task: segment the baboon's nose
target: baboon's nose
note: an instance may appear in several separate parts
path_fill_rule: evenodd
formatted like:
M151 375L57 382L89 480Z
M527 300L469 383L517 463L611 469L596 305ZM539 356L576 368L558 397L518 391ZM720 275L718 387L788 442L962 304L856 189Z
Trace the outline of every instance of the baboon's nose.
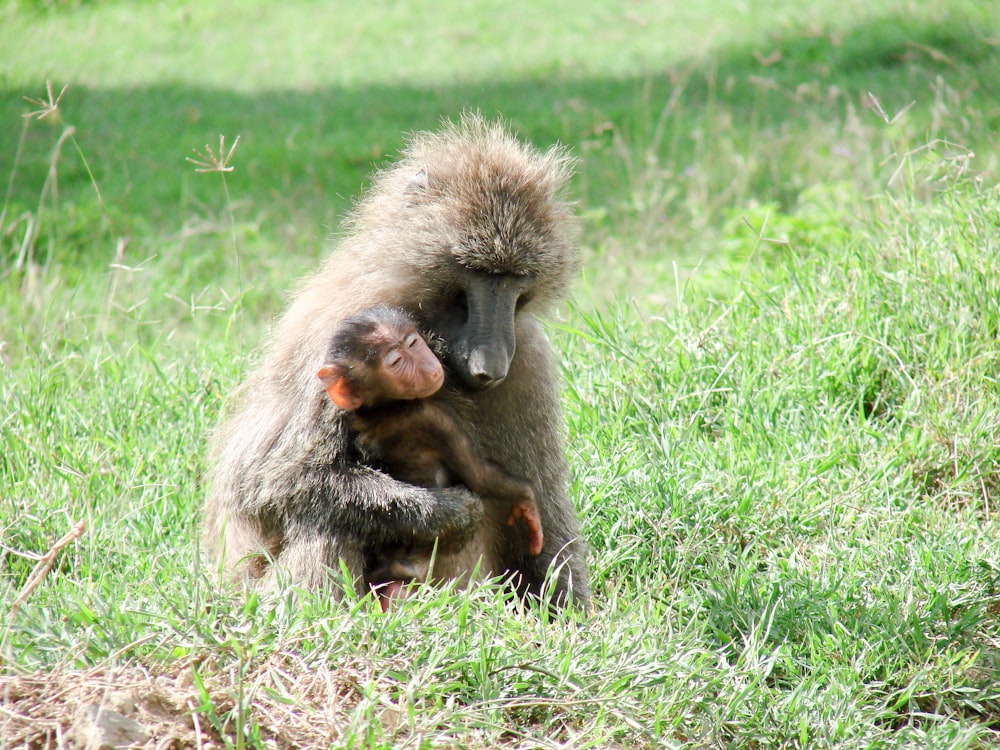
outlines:
M503 381L508 371L508 362L506 356L499 356L499 353L481 348L476 348L470 355L468 362L468 370L470 377L477 387L484 389L493 387Z

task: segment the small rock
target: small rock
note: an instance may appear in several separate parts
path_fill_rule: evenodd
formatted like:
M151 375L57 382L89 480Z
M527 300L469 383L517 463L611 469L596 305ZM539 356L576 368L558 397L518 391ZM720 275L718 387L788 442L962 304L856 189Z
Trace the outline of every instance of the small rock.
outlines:
M108 708L92 704L88 704L81 707L77 713L70 731L77 744L86 750L116 750L144 745L149 739L149 735L139 723Z
M187 670L181 672L176 679L175 684L178 689L185 689L189 687L193 684L193 675L191 670Z
M118 713L126 716L135 712L136 708L136 703L132 695L129 692L123 691L113 693L107 697L107 707Z
M384 731L389 734L394 734L400 730L404 725L406 718L403 712L396 708L390 707L386 707L377 712L377 717Z

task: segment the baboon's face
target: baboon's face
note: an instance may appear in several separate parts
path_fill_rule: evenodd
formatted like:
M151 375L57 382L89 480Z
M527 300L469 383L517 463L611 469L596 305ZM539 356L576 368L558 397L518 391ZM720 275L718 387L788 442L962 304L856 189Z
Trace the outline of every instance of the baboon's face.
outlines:
M440 336L443 345L441 354L450 370L457 376L465 387L471 390L484 390L497 386L506 378L516 349L515 318L531 296L532 278L525 276L459 269L455 274L449 287L441 295L441 304L433 312L425 310L424 321L428 329Z

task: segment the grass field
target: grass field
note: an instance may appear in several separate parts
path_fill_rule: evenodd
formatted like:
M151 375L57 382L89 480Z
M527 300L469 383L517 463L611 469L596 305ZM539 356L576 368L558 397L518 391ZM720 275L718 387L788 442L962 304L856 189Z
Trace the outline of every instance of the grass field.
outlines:
M70 747L79 710L100 704L139 722L147 747L992 748L1000 744L1000 85L1000 7L984 0L609 2L404 3L10 2L0 8L0 651L0 747ZM406 132L432 127L467 108L505 117L524 138L543 146L560 140L581 158L574 189L584 221L584 269L571 303L549 329L562 358L573 494L591 547L595 612L547 616L513 605L498 588L423 592L395 612L303 594L249 599L219 589L197 546L206 435L297 280L327 252L339 221L373 169L397 153ZM216 150L223 134L234 171L203 175L188 159Z

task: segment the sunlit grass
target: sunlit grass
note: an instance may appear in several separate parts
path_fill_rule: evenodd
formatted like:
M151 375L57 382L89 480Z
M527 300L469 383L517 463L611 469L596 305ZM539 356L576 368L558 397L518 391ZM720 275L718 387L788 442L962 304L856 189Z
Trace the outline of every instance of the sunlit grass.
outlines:
M942 4L868 3L834 14L827 5L772 4L748 14L726 2L682 9L640 4L628 19L613 5L533 8L533 23L496 42L502 19L466 5L417 50L389 44L441 11L421 3L387 21L367 7L351 17L351 32L370 34L380 59L334 46L320 59L323 19L336 5L268 5L274 30L305 23L296 57L261 70L282 46L238 50L263 6L85 3L74 9L3 10L0 43L15 34L42 46L4 56L0 173L9 177L0 232L0 652L0 746L57 737L80 703L132 691L133 716L190 746L209 740L231 747L872 747L990 748L999 741L1000 613L1000 250L996 177L996 10L957 0ZM495 586L466 593L426 590L388 614L369 601L290 593L258 598L220 590L197 545L207 435L298 275L311 269L347 200L407 131L469 106L502 110L529 139L563 140L583 159L575 185L585 221L585 269L573 304L550 329L561 358L573 493L591 546L595 609L586 615L526 611ZM186 33L214 41L149 58L143 50ZM537 30L558 31L549 43L505 53ZM117 58L101 40L132 20ZM416 54L423 65L397 78Z

